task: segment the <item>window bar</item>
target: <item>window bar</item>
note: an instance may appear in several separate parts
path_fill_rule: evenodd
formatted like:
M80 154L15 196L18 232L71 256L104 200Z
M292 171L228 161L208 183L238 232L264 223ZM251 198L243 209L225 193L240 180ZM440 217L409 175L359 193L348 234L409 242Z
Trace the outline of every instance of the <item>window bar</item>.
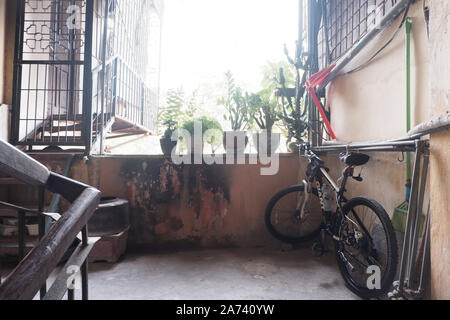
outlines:
M57 77L57 83L59 84L60 90L58 90L58 124L57 137L58 135L57 141L60 142L61 134L60 130L61 126L61 105L62 79L62 66L60 65L58 69L59 69L59 74Z
M26 132L25 130L26 136L28 133L28 126L29 110L30 96L29 91L31 80L31 64L29 64L28 67L28 83L27 90L28 88L27 99L27 111L25 120L26 122ZM29 137L26 137L26 138L27 139Z
M45 65L44 87L43 96L43 101L44 111L47 109L47 85L48 69L48 65ZM47 122L45 118L46 116L45 111L44 113L43 111L42 120L43 126L41 139L39 140L44 141L45 137L45 132L47 124Z
M35 101L35 105L34 128L34 142L36 142L37 134L37 123L38 99L39 89L38 91L39 85L39 64L36 64L36 82ZM29 88L30 90L32 89L30 88ZM44 111L43 113L45 113Z

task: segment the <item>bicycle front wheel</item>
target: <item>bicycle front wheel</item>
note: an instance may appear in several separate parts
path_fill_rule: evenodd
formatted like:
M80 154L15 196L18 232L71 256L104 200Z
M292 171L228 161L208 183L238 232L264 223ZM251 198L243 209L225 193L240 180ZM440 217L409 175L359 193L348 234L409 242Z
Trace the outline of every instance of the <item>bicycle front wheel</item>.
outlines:
M265 216L265 221L268 231L277 239L283 242L295 244L311 240L319 234L322 221L321 208L317 192L315 188L310 195L305 207L305 213L303 217L301 215L301 208L306 196L304 185L295 185L280 192L271 199L266 209Z
M336 242L336 256L341 273L349 289L359 296L366 299L377 298L386 293L390 288L393 283L394 277L397 269L398 257L396 236L389 216L381 205L375 201L364 197L351 199L343 208L344 214L344 219L340 224L340 235L341 241Z

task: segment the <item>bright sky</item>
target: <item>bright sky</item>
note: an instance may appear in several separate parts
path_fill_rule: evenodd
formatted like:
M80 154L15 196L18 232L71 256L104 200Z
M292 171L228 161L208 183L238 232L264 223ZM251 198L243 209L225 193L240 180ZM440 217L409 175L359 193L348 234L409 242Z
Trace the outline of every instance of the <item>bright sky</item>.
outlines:
M188 94L204 84L217 83L223 79L223 75L227 70L231 70L239 84L252 91L258 90L261 78L261 67L268 61L277 61L285 59L283 48L285 42L293 55L297 36L298 14L298 0L165 0L165 12L163 28L162 66L161 83L163 93L168 89L183 86Z

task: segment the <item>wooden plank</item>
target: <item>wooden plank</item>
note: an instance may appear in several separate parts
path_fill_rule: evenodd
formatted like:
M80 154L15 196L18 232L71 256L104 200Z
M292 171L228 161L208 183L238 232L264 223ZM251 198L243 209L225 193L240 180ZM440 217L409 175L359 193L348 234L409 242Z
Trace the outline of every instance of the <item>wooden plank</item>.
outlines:
M96 209L100 200L100 192L93 188L87 188L81 195L71 206L69 209L49 231L36 248L33 249L8 277L0 287L0 300L32 300L70 247L80 230L86 225Z
M49 171L46 167L8 143L0 139L0 171L31 185L36 186L42 186L46 184L50 175Z
M47 189L52 192L60 195L70 202L75 201L81 194L85 189L89 188L89 186L76 181L62 175L51 172L47 184Z

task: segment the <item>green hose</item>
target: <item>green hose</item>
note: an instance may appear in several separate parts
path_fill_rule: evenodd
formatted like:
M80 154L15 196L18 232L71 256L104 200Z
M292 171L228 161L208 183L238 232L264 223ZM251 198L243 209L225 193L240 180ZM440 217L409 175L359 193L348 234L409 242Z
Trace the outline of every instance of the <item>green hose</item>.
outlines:
M406 58L407 80L407 132L411 131L411 41L412 23L412 19L409 17L407 17L406 22ZM407 181L406 200L409 201L410 190L411 186L411 180L412 176L411 171L411 153L408 152L406 162L407 160Z

